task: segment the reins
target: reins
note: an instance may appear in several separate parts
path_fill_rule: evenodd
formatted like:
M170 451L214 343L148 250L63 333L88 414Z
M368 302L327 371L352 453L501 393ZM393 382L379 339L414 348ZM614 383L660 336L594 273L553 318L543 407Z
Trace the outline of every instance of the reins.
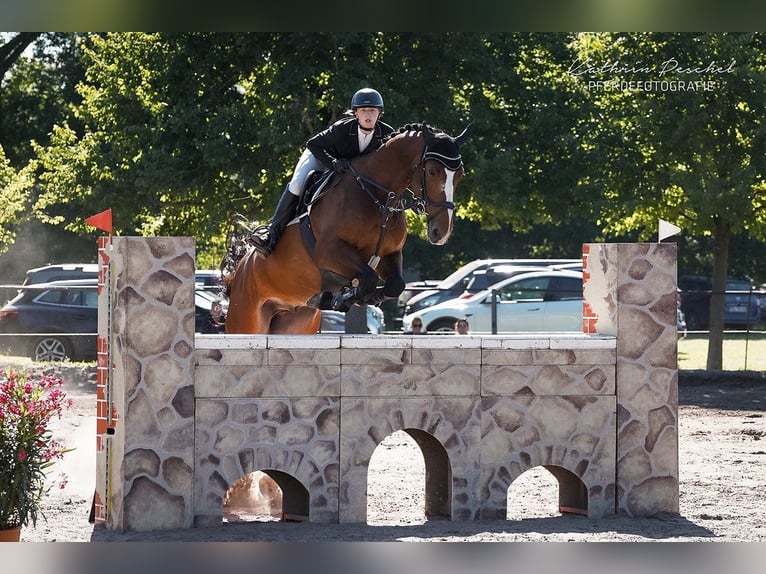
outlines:
M379 252L386 232L388 228L388 222L395 213L399 213L404 211L408 208L405 204L404 200L401 196L372 180L360 174L351 166L349 166L350 173L362 190L365 191L379 209L381 216L380 230L374 253L368 261L368 266L375 270L380 262ZM365 184L373 186L386 193L386 199L384 204L378 198Z

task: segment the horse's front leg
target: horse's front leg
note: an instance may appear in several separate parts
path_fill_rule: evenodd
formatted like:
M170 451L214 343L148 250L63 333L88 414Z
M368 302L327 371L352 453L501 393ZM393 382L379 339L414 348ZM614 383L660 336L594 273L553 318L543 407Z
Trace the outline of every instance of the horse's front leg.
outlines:
M331 302L331 308L336 311L347 312L354 303L373 304L377 303L376 296L377 287L379 278L375 270L365 263L356 275L352 279L349 286L343 287L340 292L333 296Z
M402 252L399 251L382 258L378 267L378 274L384 281L382 292L383 297L388 298L398 298L405 288L405 282L403 276L403 261Z
M322 290L332 292L329 308L345 313L355 302L361 302L375 292L379 279L377 272L371 268L364 256L357 251L355 247L338 238L326 239L319 239L315 252L315 264L322 270L323 276ZM332 281L327 280L332 277Z
M371 268L368 264L364 265L357 279L351 284L356 286L340 294L335 301L336 307L340 301L354 301L366 304L377 305L387 298L398 298L405 286L402 269L402 252L397 252L381 259L375 269ZM384 282L382 287L377 286L382 278Z

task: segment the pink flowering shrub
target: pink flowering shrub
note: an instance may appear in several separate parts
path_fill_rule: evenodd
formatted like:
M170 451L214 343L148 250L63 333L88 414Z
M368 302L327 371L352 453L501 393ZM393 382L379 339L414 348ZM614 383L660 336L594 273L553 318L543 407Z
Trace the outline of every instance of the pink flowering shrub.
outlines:
M55 440L48 424L54 416L60 418L64 409L68 409L72 403L71 399L67 399L62 389L63 379L44 375L33 383L25 373L0 370L0 529L20 526L35 525L39 514L44 517L39 504L49 487L46 483L46 470L67 451L60 442Z

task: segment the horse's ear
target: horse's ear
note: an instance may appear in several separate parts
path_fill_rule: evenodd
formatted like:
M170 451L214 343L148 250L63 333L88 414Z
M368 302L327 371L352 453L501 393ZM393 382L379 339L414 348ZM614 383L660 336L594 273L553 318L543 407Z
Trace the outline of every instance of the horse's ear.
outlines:
M427 123L423 121L420 127L421 132L424 138L427 145L431 145L435 141L436 137L435 133Z
M471 124L468 124L465 128L455 139L456 142L460 147L467 139L469 135L469 129Z

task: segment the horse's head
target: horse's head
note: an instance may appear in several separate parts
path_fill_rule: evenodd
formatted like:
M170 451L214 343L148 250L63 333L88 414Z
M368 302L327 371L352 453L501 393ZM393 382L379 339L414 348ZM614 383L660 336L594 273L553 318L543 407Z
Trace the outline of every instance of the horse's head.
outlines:
M446 243L452 231L454 208L454 192L464 173L460 147L467 138L468 128L455 138L441 131L433 130L424 123L420 128L425 141L425 145L420 165L422 171L414 173L412 189L420 189L415 194L420 210L427 214L427 238L430 243L440 245Z

